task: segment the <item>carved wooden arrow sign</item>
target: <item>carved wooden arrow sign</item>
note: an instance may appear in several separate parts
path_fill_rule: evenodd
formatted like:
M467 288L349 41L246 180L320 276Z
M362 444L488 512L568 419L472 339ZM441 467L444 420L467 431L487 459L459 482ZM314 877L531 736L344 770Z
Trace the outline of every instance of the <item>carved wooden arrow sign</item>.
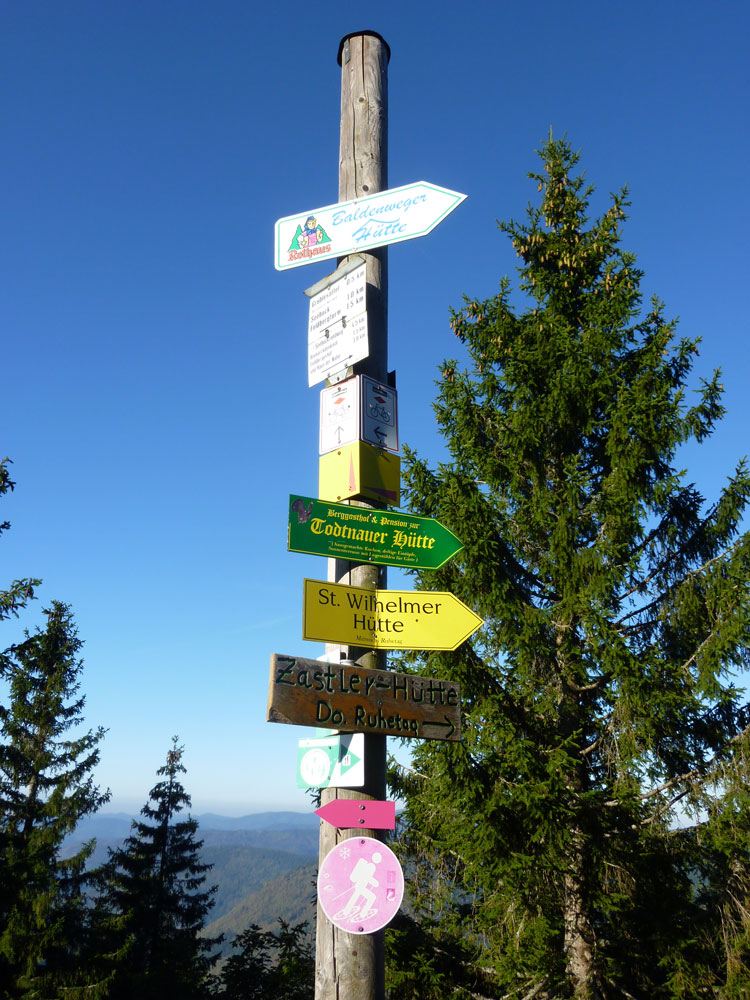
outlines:
M343 799L333 799L314 811L319 816L331 825L341 829L363 828L395 830L395 802L389 801L367 801Z
M348 665L336 665L303 658L271 654L267 718L269 722L337 729L342 732L363 732L407 738L434 739L459 741L461 737L460 685L456 682Z

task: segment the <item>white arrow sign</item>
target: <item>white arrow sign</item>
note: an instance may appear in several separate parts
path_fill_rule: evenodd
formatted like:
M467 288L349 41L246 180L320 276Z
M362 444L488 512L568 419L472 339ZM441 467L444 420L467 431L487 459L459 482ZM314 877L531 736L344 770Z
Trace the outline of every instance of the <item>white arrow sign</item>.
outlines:
M296 214L278 220L275 227L275 267L280 270L296 267L426 235L467 197L462 194L422 181L351 201Z

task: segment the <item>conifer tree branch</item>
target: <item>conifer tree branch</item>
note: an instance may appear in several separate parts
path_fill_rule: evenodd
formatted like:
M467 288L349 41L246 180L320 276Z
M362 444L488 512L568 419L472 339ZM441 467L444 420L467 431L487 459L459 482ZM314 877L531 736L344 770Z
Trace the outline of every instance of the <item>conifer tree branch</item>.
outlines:
M615 621L614 623L617 627L635 615L644 613L664 602L667 598L689 580L702 574L712 565L725 559L743 543L743 539L739 539L730 546L698 567L689 571L678 581L669 587L665 592L660 594L649 603L628 613Z
M689 781L699 775L703 774L726 754L727 750L734 744L750 733L750 723L731 738L705 762L691 770L675 776L653 789L640 795L639 799L644 802L684 781ZM604 803L610 807L619 805L618 800L610 800ZM653 817L643 821L644 825L651 822L661 813L656 813ZM674 800L677 801L689 792L689 788Z
M533 1000L534 997L538 995L548 981L546 976L539 981L533 984L531 990L522 997L518 998L518 1000ZM517 997L521 990L526 988L529 984L525 984L517 989L509 993L504 994L499 1000L512 1000L512 998Z
M601 746L609 734L613 733L613 725L614 713L610 712L606 717L601 720L605 725L604 731L593 741L586 747L579 751L581 757L588 756Z

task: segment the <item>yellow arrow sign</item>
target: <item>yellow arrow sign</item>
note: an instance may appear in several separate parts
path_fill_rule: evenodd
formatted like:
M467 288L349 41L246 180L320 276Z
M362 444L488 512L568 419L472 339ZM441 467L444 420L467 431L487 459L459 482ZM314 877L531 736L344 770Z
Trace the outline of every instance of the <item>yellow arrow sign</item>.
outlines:
M483 620L455 596L446 592L375 590L304 579L303 639L348 644L367 648L441 650L454 650L483 624Z

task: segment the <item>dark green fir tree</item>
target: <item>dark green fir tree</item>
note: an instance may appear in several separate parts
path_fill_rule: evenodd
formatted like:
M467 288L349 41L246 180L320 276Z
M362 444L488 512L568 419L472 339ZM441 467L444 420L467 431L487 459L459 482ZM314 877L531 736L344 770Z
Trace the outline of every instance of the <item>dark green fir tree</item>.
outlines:
M200 862L201 841L196 838L198 823L189 814L181 815L192 803L178 776L186 771L182 763L183 750L175 737L165 763L157 772L161 779L150 792L149 801L141 810L142 820L134 821L132 831L122 847L112 853L104 871L99 909L110 916L100 924L108 927L108 940L104 950L112 954L118 941L121 949L110 994L111 1000L164 1000L193 1000L207 995L207 976L214 960L210 950L221 940L201 936L206 916L212 906L216 887L205 888L206 874L211 866Z
M81 646L69 607L56 601L45 612L47 625L0 655L0 674L8 694L0 708L0 980L2 997L58 997L60 989L89 984L87 996L96 997L95 982L88 978L83 960L87 920L85 863L92 845L65 859L59 855L63 841L81 818L96 811L109 798L93 784L92 771L98 761L103 729L82 731L84 699L79 693L82 662L78 656Z
M279 918L279 931L264 931L257 925L252 925L236 937L233 943L233 951L224 965L215 995L226 1000L312 1000L314 995L315 961L313 949L307 934L307 923L292 925Z
M588 219L591 195L569 143L549 138L534 178L540 196L523 221L500 224L519 256L520 293L513 296L507 278L489 300L467 299L451 322L469 362L445 361L435 409L450 457L435 468L408 451L406 481L411 509L446 523L465 543L463 555L434 573L419 574L419 586L453 592L486 619L480 633L453 653L413 654L411 669L462 683L464 742L416 742L412 772L394 776L408 803L404 833L418 924L392 932L389 970L393 997L565 998L737 998L750 996L750 722L739 676L749 665L750 539L740 523L750 494L750 476L744 460L707 500L680 468L679 447L704 442L723 413L719 372L688 390L698 341L679 337L658 300L643 306L636 258L620 245L627 193L614 194L600 218ZM425 971L420 984L407 955L416 953Z

